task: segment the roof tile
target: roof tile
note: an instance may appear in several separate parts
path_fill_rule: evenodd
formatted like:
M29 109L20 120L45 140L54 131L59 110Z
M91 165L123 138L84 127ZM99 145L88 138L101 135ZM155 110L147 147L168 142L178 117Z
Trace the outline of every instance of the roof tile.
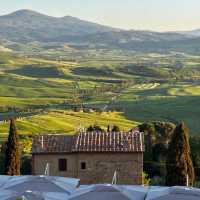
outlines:
M36 136L33 141L32 152L36 154L37 153L55 153L90 152L144 152L144 141L143 134L136 129L129 132L81 132L76 135L72 136L66 135L48 135Z

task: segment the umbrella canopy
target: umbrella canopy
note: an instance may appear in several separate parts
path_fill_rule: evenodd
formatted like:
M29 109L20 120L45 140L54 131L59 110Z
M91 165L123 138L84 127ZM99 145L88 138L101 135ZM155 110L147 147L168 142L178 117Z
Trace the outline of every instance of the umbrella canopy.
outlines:
M181 200L199 200L200 198L200 189L184 187L180 187L176 186L170 188L168 187L151 189L148 193L146 200Z
M13 191L9 190L5 190L1 189L0 192L0 199L3 200L8 200L8 199L17 195L17 193Z
M13 176L1 175L0 176L0 188L2 188L12 177Z
M11 190L0 190L0 200L14 200L18 199L27 200L67 200L69 196L69 195L65 193L55 192L45 192L43 193L30 191L26 191L22 193L13 191Z
M144 200L149 189L150 188L142 186L138 186L132 185L134 186L128 185L126 185L122 186L124 185L120 186L121 185L115 187L119 188L117 189L120 191L132 200Z
M142 191L141 187L139 190L139 187L134 189L134 186L124 186L112 185L106 184L108 185L102 184L98 184L100 185L90 185L92 186L81 187L81 188L76 190L74 194L70 195L69 198L71 200L94 200L92 199L99 200L108 200L112 199L119 200L144 200L146 193L146 191Z
M18 193L22 193L26 191L34 191L42 193L45 192L57 192L71 194L72 191L75 190L79 183L79 181L78 179L66 178L60 177L40 176L14 176L12 179L12 177L5 183L4 184L2 188L18 192Z
M0 176L0 199L3 200L15 200L19 198L26 200L45 200L47 199L52 200L66 200L67 197L76 189L79 184L79 179L69 178L60 177L42 176Z
M45 200L42 195L41 195L38 193L30 191L27 191L21 194L14 195L11 197L7 199L4 200L14 200L18 199L22 200L20 199L25 200Z
M70 197L69 196L65 194L67 193L61 193L47 192L49 193L45 193L43 194L44 200L66 200Z

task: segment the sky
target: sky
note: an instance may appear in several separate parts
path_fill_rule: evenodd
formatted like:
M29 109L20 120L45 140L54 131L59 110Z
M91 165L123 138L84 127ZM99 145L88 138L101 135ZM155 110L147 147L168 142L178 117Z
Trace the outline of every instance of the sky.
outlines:
M80 18L86 20L124 29L154 30L155 31L180 31L185 30L200 29L200 0L0 0L0 15L8 14L9 13L21 9L29 9L53 16L59 17L68 15Z

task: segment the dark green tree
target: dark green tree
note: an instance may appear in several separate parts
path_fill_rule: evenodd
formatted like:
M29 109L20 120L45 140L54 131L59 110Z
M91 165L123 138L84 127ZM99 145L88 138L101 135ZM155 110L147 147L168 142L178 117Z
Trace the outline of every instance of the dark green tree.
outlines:
M31 173L31 156L29 155L24 155L23 157L22 155L21 162L21 174L24 175L30 175Z
M98 125L94 124L94 126L90 125L87 129L88 132L96 131L103 132L105 131Z
M190 151L188 135L189 131L185 124L183 122L176 126L169 145L167 156L166 165L167 172L166 181L166 185L171 186L177 185L181 186L185 186L187 184L187 180L188 180L189 185L192 185L194 181L194 171L193 164L190 157Z
M15 120L13 119L11 119L10 122L10 128L9 133L8 140L6 144L5 155L5 174L8 175L20 175L20 160L19 145L17 132L15 124Z
M200 148L200 137L199 135L195 135L195 136L190 137L190 144L191 156L195 170L195 175L198 177L200 177L200 150L199 152Z
M144 155L144 170L149 176L153 181L153 177L162 176L166 177L166 166L159 162L165 162L166 160L168 145L171 140L172 135L176 126L175 124L168 122L161 122L158 121L154 122L149 122L139 125L139 130L144 133L145 150ZM165 183L165 179L163 182Z
M1 144L0 151L0 174L4 174L5 170L5 152L6 142L5 142Z
M120 128L116 125L114 125L112 129L112 132L120 132Z

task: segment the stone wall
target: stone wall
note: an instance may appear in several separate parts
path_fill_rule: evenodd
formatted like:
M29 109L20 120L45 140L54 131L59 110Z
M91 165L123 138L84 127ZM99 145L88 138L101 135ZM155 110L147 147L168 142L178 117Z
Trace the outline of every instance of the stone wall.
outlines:
M76 177L77 175L77 170L76 165L77 167L76 160L76 156L72 154L37 154L32 156L32 174L35 175L44 175L45 168L47 163L49 163L49 175L51 176L55 176L72 177ZM59 171L58 162L59 159L67 159L67 171Z
M117 171L117 183L120 184L142 184L143 161L143 154L141 153L118 153L114 152L116 153L79 153L78 156L79 166L81 161L85 161L87 166L85 170L81 170L80 167L78 169L78 176L81 180L82 185L83 184L102 183L111 183L115 170Z
M55 176L64 176L78 178L81 180L81 184L104 183L111 183L115 170L117 171L117 184L142 184L143 160L143 153L137 153L139 152L131 153L97 153L93 153L85 153L63 154L43 154L33 155L33 174L39 175L44 174L46 163L50 163L50 175ZM58 159L63 158L67 159L67 165L68 170L64 172L60 172L58 168ZM86 162L86 169L81 169L81 162Z

